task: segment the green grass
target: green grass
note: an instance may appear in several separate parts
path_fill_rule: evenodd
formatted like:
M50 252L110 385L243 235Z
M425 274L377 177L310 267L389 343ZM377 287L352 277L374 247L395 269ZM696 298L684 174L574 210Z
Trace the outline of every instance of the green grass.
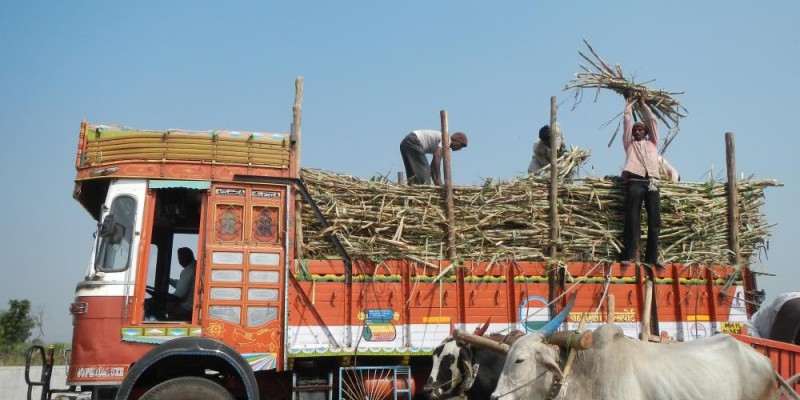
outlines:
M0 350L0 366L24 366L26 362L26 352L35 343L22 343L9 346L3 346ZM67 343L56 343L48 344L36 343L36 345L42 346L47 354L48 345L53 345L55 349L54 353L55 365L63 365L67 362L66 357L66 350L71 349L71 344ZM31 365L41 365L42 355L38 352L32 353L32 361Z

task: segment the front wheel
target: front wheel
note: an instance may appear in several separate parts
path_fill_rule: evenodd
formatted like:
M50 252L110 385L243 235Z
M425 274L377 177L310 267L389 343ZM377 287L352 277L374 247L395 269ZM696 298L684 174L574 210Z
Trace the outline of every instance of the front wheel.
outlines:
M235 400L232 394L219 384L207 379L196 377L180 377L163 382L155 386L142 395L141 400Z

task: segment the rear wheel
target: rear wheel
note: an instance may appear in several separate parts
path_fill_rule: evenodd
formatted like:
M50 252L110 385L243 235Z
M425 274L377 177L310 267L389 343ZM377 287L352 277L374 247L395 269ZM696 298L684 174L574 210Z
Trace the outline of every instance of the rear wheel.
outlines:
M196 377L180 377L163 382L155 386L146 392L139 400L234 400L233 395L220 385L207 379Z

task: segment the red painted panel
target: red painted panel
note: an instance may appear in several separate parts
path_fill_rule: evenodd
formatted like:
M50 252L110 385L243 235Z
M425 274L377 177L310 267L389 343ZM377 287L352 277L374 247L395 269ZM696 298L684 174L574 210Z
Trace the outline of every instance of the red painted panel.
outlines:
M319 326L320 324L312 309L316 311L326 325L345 325L345 294L346 286L343 281L318 281L312 282L303 281L298 282L310 304L305 303L303 296L297 292L293 285L289 287L289 324L303 326Z
M509 265L505 263L482 263L480 264L468 264L465 276L465 310L467 323L484 323L490 316L493 323L509 322L516 308L509 304L508 283L508 271Z
M736 334L732 334L733 337L751 346L760 353L770 358L778 373L782 377L787 380L792 377L800 373L800 346L766 339ZM794 382L793 387L796 392L800 393L800 378Z
M93 376L78 372L96 370L100 367L129 366L154 347L149 345L121 342L121 330L125 322L122 317L125 297L77 297L75 302L85 302L88 306L85 314L75 316L74 323L70 376L68 378L70 384L86 384L94 382L121 382L124 377Z

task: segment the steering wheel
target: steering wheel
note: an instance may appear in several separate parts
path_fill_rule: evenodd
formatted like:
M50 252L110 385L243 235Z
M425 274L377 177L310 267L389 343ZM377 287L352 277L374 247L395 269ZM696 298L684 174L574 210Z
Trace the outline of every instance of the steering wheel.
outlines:
M160 291L151 286L146 286L146 292L151 295L151 297L155 298L159 297L174 301L178 301L179 303L182 299L169 292Z

